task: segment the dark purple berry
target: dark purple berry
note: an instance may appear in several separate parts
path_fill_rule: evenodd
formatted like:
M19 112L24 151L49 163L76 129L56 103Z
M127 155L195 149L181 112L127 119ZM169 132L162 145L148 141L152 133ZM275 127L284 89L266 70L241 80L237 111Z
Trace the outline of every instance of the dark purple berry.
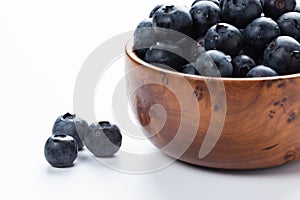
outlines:
M237 55L240 51L242 47L243 40L241 32L235 27L229 24L225 23L219 23L219 24L212 26L207 32L205 36L205 49L208 50L218 50L222 51L226 54L233 56Z
M189 37L185 37L183 38L177 42L172 42L173 44L174 45L179 47L177 48L182 50L178 52L182 52L182 57L186 59L186 60L190 62L194 62L200 54L204 52L205 51L204 46L204 39L203 37L197 40L195 40Z
M70 136L61 134L57 135L53 135L49 137L45 144L44 149L44 154L47 161L54 167L68 167L72 166L74 161L77 157L77 144L74 138Z
M265 77L276 76L278 75L277 72L270 68L263 65L258 65L260 66L257 66L251 69L246 75L246 77L250 78L255 77Z
M204 41L204 37L203 37L201 38L200 38L196 41L190 45L190 52L188 58L189 56L190 60L194 62L201 54L205 52Z
M181 71L182 66L188 63L187 62L183 57L183 53L182 50L180 46L170 42L166 41L160 41L162 42L158 42L150 47L146 54L145 59L146 62L153 64L162 68L173 69L179 71Z
M297 40L298 41L300 41L300 13L298 12L289 12L284 14L278 18L277 22L280 28L282 36L283 35L290 36Z
M220 21L221 10L220 9L215 3L208 1L199 1L192 6L190 10L190 13L193 19L193 31L192 36L193 34L194 38L199 38L200 36L204 36L208 29Z
M240 54L244 54L250 57L255 61L256 65L262 65L264 64L263 59L263 52L259 52L252 49L249 46L245 45L242 48L242 52L241 50Z
M290 12L294 10L296 6L296 0L264 0L263 13L264 11L265 16L270 17L275 20L277 20L278 17L287 12Z
M246 75L250 70L256 66L255 62L254 61L251 57L242 54L242 55L235 56L232 60L233 69L233 73L234 77L245 77Z
M260 0L226 0L224 1L223 1L221 9L222 9L222 16L224 21L238 28L245 28L248 23L261 16L262 10L262 6Z
M279 75L283 75L295 73L299 73L300 71L300 44L293 38L289 36L279 36L273 41L272 41L264 52L264 61L266 66L268 66L276 71Z
M105 157L112 156L120 149L122 142L122 136L120 130L117 126L106 121L100 121L102 122L94 123L89 126L86 136L84 139L86 144L86 146L95 156L100 157Z
M192 29L193 21L191 16L187 7L183 6L169 5L165 5L161 7L154 13L153 18L153 25L154 29L158 35L158 37L164 40L166 39L169 40L178 41L176 40L183 38L178 34L174 33L174 31L176 31L186 35L189 35Z
M200 1L210 1L214 3L218 6L220 5L220 1L218 0L196 0L192 3L191 7L195 4Z
M69 113L66 113L66 114L59 117L58 117L53 126L53 127L52 131L53 135L58 134L63 134L71 136L76 140L79 151L84 145L81 139L82 138L83 138L87 130L88 126L87 122L84 120L76 116L75 114L73 115Z
M142 59L144 59L146 52L156 41L157 43L157 37L155 32L152 26L152 19L148 18L139 23L134 33L134 45L135 53Z
M247 46L255 52L259 54L263 53L263 52L270 42L280 35L281 34L280 29L278 25L275 21L270 18L262 17L256 19L246 26L245 30L244 31L244 40Z
M231 62L231 58L229 55L225 55L223 52L216 50L210 50L200 55L196 61L195 66L195 67L199 73L200 74L204 76L217 77L231 77L233 74L233 67Z
M180 72L187 74L195 75L199 75L199 74L196 68L195 67L195 63L191 63L187 64L182 67L182 71Z
M164 5L165 4L160 4L156 6L155 6L152 10L149 15L149 18L152 18L156 11Z

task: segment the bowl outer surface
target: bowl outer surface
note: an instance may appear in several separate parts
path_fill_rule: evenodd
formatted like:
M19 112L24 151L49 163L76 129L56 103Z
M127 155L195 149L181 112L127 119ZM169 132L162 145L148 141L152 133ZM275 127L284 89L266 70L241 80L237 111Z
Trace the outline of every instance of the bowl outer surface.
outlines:
M207 167L231 169L252 169L278 166L290 161L299 159L300 151L300 134L299 130L300 118L300 74L263 78L213 78L183 74L159 68L144 62L135 55L127 45L125 59L125 67L127 74L127 89L132 108L138 120L143 127L143 131L150 141L167 154L186 162ZM160 113L149 112L153 105L160 105L166 110L166 119L162 119ZM199 152L204 143L213 146L207 155L199 157ZM188 113L192 109L182 109L183 105L193 105L195 99L198 105L192 110L197 110L199 117ZM179 127L183 120L186 125L184 131L184 135L176 135ZM189 147L179 155L177 150L188 143ZM186 98L178 102L178 94L185 94ZM189 83L192 90L182 87L185 82ZM197 125L197 131L194 136L190 130ZM210 127L212 137L208 137L207 132ZM163 127L157 126L164 120ZM221 131L213 127L222 127ZM172 140L172 145L165 148ZM225 96L221 90L225 88ZM214 87L208 87L208 83Z

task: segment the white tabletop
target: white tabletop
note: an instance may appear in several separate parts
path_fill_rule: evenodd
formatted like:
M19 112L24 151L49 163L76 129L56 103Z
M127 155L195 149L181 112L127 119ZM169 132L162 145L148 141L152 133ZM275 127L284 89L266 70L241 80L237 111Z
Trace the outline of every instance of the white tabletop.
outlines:
M139 175L132 170L124 169L121 153L103 162L96 159L86 149L80 153L73 168L58 169L51 167L46 161L43 154L43 150L46 139L50 136L53 123L58 116L67 112L73 112L73 96L75 89L75 83L84 63L93 51L102 44L121 33L134 30L139 21L147 17L151 9L156 5L167 1L156 0L148 1L138 1L60 0L45 1L37 0L0 0L0 66L2 70L0 77L1 104L0 109L1 124L0 179L1 196L5 199L42 199L46 200L63 199L132 199L214 199L246 200L261 199L284 200L300 200L300 162L290 163L284 166L270 169L249 171L228 171L208 169L189 165L176 161L150 172L140 171ZM112 88L123 76L123 61L121 57L113 65L107 76L100 81L95 93L95 113L98 120L109 120L115 123L118 112L112 112ZM134 155L148 155L157 151L139 132L134 135L125 131L123 143L121 150ZM190 5L193 1L169 1L169 2Z

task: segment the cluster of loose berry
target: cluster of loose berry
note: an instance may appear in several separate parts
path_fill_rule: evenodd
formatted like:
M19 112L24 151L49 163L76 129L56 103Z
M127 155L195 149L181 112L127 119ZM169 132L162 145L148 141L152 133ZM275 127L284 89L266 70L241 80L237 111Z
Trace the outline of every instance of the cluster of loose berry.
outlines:
M58 117L54 124L52 132L52 136L47 139L44 149L45 158L52 166L57 167L69 167L73 165L73 163L77 157L78 151L82 149L84 145L97 157L106 157L114 155L120 148L122 140L122 136L118 127L106 121L97 122L90 125L84 120L72 114L67 113L59 117Z
M140 22L137 27L134 34L134 49L137 55L146 62L162 67L166 65L169 69L188 74L207 76L238 77L261 77L283 75L300 73L300 7L296 5L296 0L195 0L190 8L178 5L157 5L151 12L148 18Z

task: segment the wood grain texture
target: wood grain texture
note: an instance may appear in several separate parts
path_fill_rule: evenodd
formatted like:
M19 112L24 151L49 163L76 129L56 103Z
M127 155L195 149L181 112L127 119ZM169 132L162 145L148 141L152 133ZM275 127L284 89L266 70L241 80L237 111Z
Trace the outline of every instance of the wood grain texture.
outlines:
M213 79L216 83L221 81L225 88L226 94L226 99L212 106L212 95L208 90L206 82L209 78L186 75L157 68L145 63L139 59L131 52L131 48L127 48L125 59L125 67L127 74L127 86L129 97L132 102L131 106L143 128L145 135L149 136L150 141L168 155L177 158L177 151L189 142L184 135L175 136L182 121L190 125L185 127L185 133L188 138L192 137L190 127L197 126L197 133L187 148L179 158L182 161L197 165L216 168L231 169L254 169L278 166L290 161L300 159L300 75L251 79L244 79L222 78ZM223 113L226 106L226 115L224 125L220 136L216 144L206 157L199 159L199 150L207 133L213 111L218 122L218 113ZM163 128L158 130L158 125L162 120L159 113L148 114L152 106L158 104L163 106L167 114ZM197 103L196 109L200 114L199 120L187 110L182 110L183 104L194 104L188 99L196 99ZM177 93L185 94L185 101L178 102ZM186 90L183 86L184 82L188 82L192 90ZM218 87L215 87L213 95L218 96ZM165 148L172 140L172 146Z

